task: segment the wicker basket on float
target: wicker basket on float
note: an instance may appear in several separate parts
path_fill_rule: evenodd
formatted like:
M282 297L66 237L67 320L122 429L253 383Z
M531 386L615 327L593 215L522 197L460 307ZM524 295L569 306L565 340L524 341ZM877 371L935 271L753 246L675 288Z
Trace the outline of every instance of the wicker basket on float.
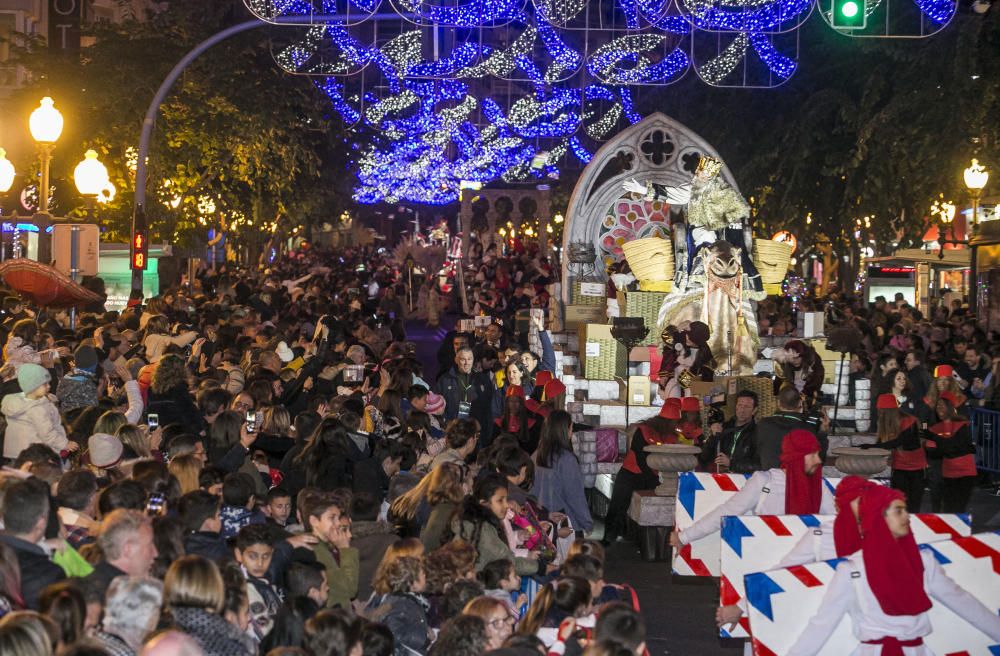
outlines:
M788 243L765 239L754 239L754 245L753 260L760 274L765 292L769 295L776 295L781 293L781 285L787 273L792 255L792 246Z
M672 288L675 267L672 241L658 236L630 241L621 245L626 260L639 283L640 290L645 291L670 292Z

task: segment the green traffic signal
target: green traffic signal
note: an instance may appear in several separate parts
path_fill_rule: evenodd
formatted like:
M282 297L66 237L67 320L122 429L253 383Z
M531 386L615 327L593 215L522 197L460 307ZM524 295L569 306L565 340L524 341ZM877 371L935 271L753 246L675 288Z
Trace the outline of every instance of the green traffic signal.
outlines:
M864 0L832 0L831 15L831 20L833 27L837 28L854 29L862 29L866 27L866 16Z

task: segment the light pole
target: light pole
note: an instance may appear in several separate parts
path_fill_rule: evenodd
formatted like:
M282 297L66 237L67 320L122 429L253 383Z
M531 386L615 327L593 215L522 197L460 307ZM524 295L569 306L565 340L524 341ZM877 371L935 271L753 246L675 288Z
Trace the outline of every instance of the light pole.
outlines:
M964 181L972 201L972 233L975 237L978 233L978 218L979 200L989 179L989 172L980 164L977 159L973 158L970 166L964 170ZM977 247L974 243L971 247L970 268L970 289L969 302L970 311L974 316L978 309L978 298L979 292L977 262Z
M4 194L8 193L13 183L16 173L13 165L6 157L6 151L0 147L0 194ZM1 238L0 241L0 261L6 260L6 248ZM16 218L16 208L14 215Z
M38 190L39 201L38 210L32 220L39 229L37 261L48 264L51 259L50 242L47 238L46 231L52 221L49 212L49 169L52 151L62 132L64 123L62 115L54 106L54 102L51 97L46 96L40 102L39 107L32 112L29 118L29 131L38 145L41 156L41 180Z
M77 164L74 170L74 180L79 193L85 198L89 214L96 203L102 191L110 184L107 169L98 159L96 151L92 150L86 151L84 160ZM70 269L71 279L76 283L80 269L79 260L79 235L81 228L77 223L70 226ZM71 308L70 323L71 329L75 329L75 316L76 310L75 306Z

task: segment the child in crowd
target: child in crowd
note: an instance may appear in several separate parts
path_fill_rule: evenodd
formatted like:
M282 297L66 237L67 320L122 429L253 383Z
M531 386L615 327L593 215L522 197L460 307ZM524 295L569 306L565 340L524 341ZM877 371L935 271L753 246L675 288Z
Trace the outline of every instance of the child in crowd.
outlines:
M266 520L265 516L259 511L255 509L254 481L249 474L238 472L226 476L223 483L223 503L220 513L222 524L221 535L227 539L235 537L239 530L250 524L263 524Z
M274 530L279 533L286 533L288 524L292 509L291 494L285 489L279 486L268 490L262 510L266 517L266 523Z
M351 533L350 522L345 516L348 509L343 506L344 500L337 495L319 490L314 490L300 496L299 508L303 520L308 523L310 531L319 541L312 548L317 562L323 565L327 572L329 591L326 603L327 608L339 607L349 609L351 600L358 594L359 554L357 549L351 547Z
M583 579L576 577L563 577L541 588L518 627L518 632L524 634L535 634L548 646L555 644L559 637L559 628L566 619L573 619L577 627L585 629L593 629L595 622L592 606L591 583Z
M234 554L248 583L247 587L250 618L248 634L259 642L271 631L275 617L281 604L281 592L266 578L274 551L270 529L264 524L250 524L240 529L236 539Z
M503 601L513 617L520 617L526 610L527 596L521 592L521 578L517 573L511 560L507 559L493 560L485 566L479 573L479 579L483 583L486 595Z
M396 653L424 653L433 636L429 629L427 614L429 604L422 594L426 589L426 575L420 558L409 556L395 558L380 570L380 578L375 580L373 586L376 593L366 610L365 615L369 620L387 625L395 639Z
M183 542L186 555L199 555L220 564L225 561L231 559L231 553L221 533L220 503L217 497L204 490L197 490L184 495L180 499L178 507L185 534Z

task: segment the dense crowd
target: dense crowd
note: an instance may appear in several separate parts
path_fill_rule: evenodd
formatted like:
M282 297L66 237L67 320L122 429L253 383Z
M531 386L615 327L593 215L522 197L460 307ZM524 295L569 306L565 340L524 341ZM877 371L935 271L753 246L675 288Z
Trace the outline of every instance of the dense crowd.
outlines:
M66 315L28 306L11 293L2 302L3 471L0 480L0 653L27 656L58 654L304 654L311 655L644 653L645 630L632 589L604 582L604 546L582 537L593 525L571 441L572 420L563 408L565 389L553 375L552 344L541 318L515 331L516 313L548 285L546 263L530 267L531 257L483 263L483 279L474 283L474 304L507 299L496 320L476 331L449 334L442 342L439 377L425 371L404 331L405 291L387 254L370 249L305 251L261 271L205 270L192 283L118 312L82 312L70 331ZM443 305L452 300L435 284L432 292Z

